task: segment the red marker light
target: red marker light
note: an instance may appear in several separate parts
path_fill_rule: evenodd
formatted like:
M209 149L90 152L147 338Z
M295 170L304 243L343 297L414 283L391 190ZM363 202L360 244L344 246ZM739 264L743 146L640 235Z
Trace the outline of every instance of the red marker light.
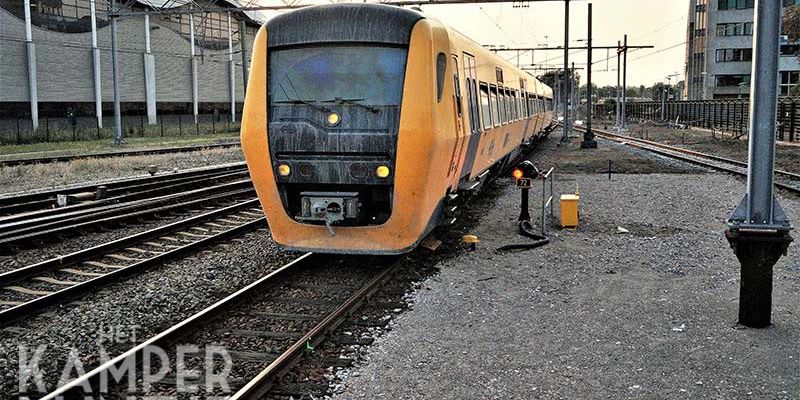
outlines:
M512 176L516 179L520 179L524 177L524 173L521 169L517 168L515 168L512 173Z

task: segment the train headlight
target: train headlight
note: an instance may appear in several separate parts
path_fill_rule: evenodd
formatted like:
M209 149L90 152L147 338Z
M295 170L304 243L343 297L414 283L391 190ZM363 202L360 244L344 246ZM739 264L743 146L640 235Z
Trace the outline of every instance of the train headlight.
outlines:
M329 126L335 126L339 124L341 120L341 118L339 114L335 112L331 112L326 116L326 121Z
M285 177L290 175L291 173L291 169L289 165L285 164L280 164L277 169L279 175Z
M390 174L390 170L388 166L381 165L376 168L375 173L377 177L382 179L387 178Z

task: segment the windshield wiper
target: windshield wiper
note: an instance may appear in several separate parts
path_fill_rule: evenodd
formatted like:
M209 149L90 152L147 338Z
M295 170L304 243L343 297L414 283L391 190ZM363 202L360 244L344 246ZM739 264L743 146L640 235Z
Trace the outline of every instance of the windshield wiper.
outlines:
M293 98L288 100L276 101L272 103L279 104L301 104L309 106L323 112L328 112L331 110L326 107L322 106L318 104L312 100L294 99Z
M362 98L358 98L346 99L337 97L332 100L321 101L324 103L347 104L349 104L364 108L371 112L376 113L380 112L379 108L362 104L360 102L366 100Z

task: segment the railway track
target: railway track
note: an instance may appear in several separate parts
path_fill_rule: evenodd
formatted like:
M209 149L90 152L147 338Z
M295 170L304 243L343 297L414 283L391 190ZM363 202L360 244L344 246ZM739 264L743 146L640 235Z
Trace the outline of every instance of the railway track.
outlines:
M183 368L203 376L204 368L212 364L214 371L230 366L225 381L229 386L228 391L218 387L205 387L203 382L196 378L184 381L184 385L197 385L195 395L228 396L233 399L258 398L280 387L279 378L305 355L314 354L312 350L398 270L400 258L334 257L306 253L213 305L97 367L47 395L44 399L68 398L84 395L83 388L90 385L95 396L102 393L101 377L124 365L134 365L122 379L108 387L104 394L113 397L148 395L174 395L189 387L178 387L183 378L176 373ZM145 377L141 363L144 354L160 348L167 352L168 364L151 365ZM152 381L153 385L147 391L143 386L153 371L154 366L160 371L169 371ZM194 351L181 358L179 367L177 345L196 346ZM231 364L222 365L227 356ZM135 384L133 388L127 386L131 379ZM219 357L207 359L212 352Z
M0 167L7 167L23 165L40 164L60 162L67 162L81 159L96 158L105 158L135 156L163 154L189 152L209 149L222 148L227 148L240 146L240 143L221 143L192 146L186 146L162 148L121 151L98 152L73 155L67 155L44 157L16 158L4 158L0 159Z
M234 202L230 200L227 206L189 218L97 246L0 274L0 326L29 315L48 307L85 294L99 287L133 274L195 252L214 243L260 228L266 228L267 224L257 199L251 198L247 200Z
M594 134L599 137L664 156L684 161L716 170L746 177L748 164L741 161L678 147L643 139L613 133L602 130L593 129ZM794 193L800 193L800 174L782 170L775 170L775 187ZM576 130L585 131L584 127L575 127Z
M19 194L0 195L0 216L4 216L26 212L58 208L59 195L67 203L97 203L102 200L108 202L108 199L123 195L132 196L140 193L140 198L155 191L183 184L189 184L204 179L211 179L238 172L246 172L246 164L241 162L174 173L166 173L150 176L141 176L96 183L76 185L64 188L31 191Z

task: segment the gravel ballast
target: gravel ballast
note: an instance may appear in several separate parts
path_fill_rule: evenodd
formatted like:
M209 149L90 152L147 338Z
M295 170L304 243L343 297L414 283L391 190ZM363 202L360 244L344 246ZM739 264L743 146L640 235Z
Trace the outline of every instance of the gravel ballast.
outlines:
M48 390L54 389L72 347L77 350L81 361L86 367L97 363L100 351L99 341L109 355L113 356L181 321L295 258L298 254L281 251L277 248L266 230L260 230L208 249L191 257L170 263L108 286L95 293L62 307L53 307L46 312L0 330L0 398L17 398L19 346L27 346L29 357L38 346L47 345L40 364ZM120 334L119 340L113 338ZM31 388L35 388L31 379Z
M493 206L484 210L479 223L470 231L481 239L478 249L440 263L441 273L425 281L413 297L413 310L396 317L389 332L378 338L361 365L346 374L337 399L394 399L665 398L751 398L796 399L800 392L800 262L796 243L775 267L772 328L750 329L737 325L739 265L723 234L728 214L743 196L744 181L725 174L703 173L690 166L683 173L613 174L611 178L597 173L603 157L613 155L615 164L642 155L602 141L601 152L586 156L585 165L574 167L563 161L577 158L578 150L556 149L551 138L546 149L533 157L543 167L558 163L556 192L572 193L578 185L581 195L580 227L575 231L553 229L551 243L534 251L495 253L501 245L526 241L515 233L519 193L507 183ZM798 222L800 202L795 196L783 196L780 201L792 220ZM540 192L532 190L532 214L536 216ZM620 226L630 233L617 233Z

